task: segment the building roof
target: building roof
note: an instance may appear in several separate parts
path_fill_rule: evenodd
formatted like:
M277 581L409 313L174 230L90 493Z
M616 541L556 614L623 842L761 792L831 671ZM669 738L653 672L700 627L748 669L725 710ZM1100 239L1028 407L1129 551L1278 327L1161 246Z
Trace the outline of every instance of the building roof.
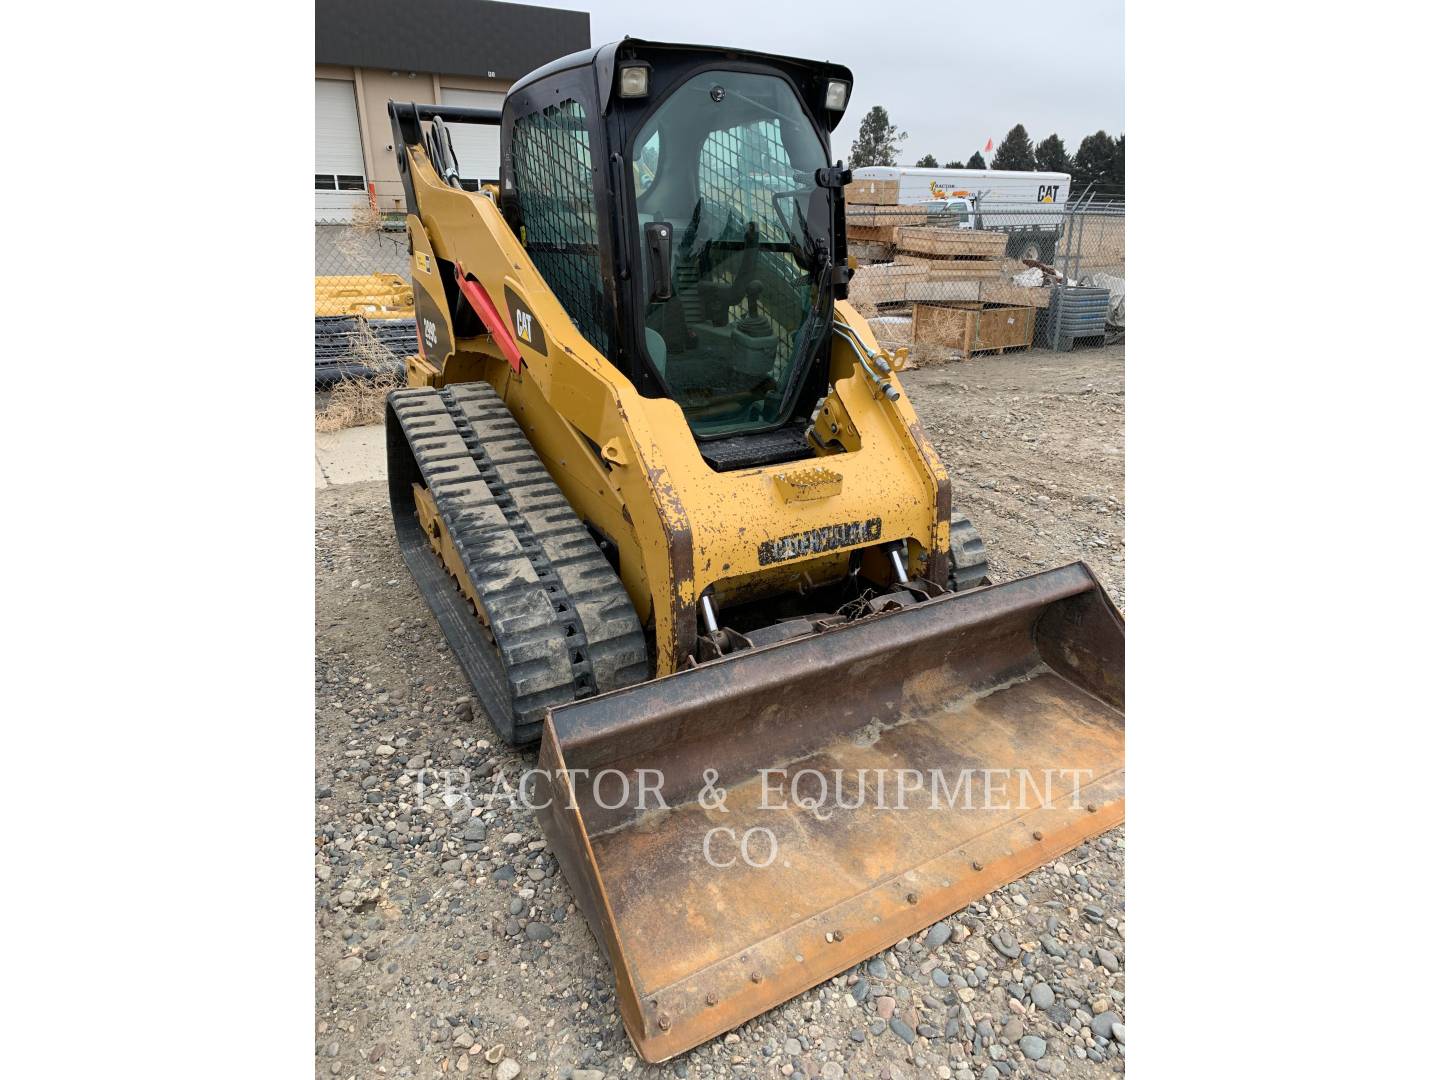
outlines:
M590 47L589 13L553 8L480 0L316 0L316 63L358 67L514 79L561 56Z

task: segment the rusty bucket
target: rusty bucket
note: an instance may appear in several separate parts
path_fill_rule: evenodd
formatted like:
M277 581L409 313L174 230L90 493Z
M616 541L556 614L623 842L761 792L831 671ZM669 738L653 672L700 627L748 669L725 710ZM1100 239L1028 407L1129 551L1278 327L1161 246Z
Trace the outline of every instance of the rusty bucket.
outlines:
M694 669L559 708L547 719L541 750L541 822L590 925L615 968L622 1021L642 1057L656 1063L716 1036L895 943L1123 820L1123 622L1102 587L1082 563L974 592L950 595L817 635L737 654Z

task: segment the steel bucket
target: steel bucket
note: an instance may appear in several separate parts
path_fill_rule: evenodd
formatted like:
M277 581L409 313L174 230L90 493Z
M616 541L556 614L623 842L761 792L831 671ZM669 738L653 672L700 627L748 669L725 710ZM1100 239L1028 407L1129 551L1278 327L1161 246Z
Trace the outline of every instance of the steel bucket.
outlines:
M622 1021L642 1057L656 1063L714 1037L892 945L1123 820L1123 622L1089 568L1075 564L976 592L949 595L816 635L730 656L695 669L558 708L546 720L540 759L541 823L591 927L615 968Z

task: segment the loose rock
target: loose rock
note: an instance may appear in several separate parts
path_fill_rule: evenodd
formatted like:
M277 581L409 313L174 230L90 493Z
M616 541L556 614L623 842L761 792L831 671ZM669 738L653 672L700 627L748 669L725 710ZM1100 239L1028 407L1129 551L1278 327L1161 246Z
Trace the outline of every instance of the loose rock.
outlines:
M1124 1023L1113 1021L1107 1043L1090 1025L1105 1013L1125 1014L1125 901L1123 825L1022 877L743 1025L728 1039L714 1039L655 1068L638 1061L618 1020L614 975L588 930L532 810L503 796L536 762L497 739L407 572L394 540L385 486L381 481L317 491L315 510L315 730L313 890L316 978L315 1076L333 1080L401 1080L494 1080L502 1062L514 1062L515 1077L578 1080L714 1080L923 1078L1113 1080L1124 1067ZM1004 356L972 360L964 390L951 368L916 369L905 388L936 444L971 513L990 520L995 566L1008 578L1085 558L1123 606L1123 472L1123 363L1111 360L1108 380L1092 358L1114 352L1110 347L1067 354L1065 387ZM811 962L847 951L865 930L848 922L822 925L821 941L796 948ZM983 428L988 495L972 463ZM1054 455L1038 472L1029 434ZM750 958L763 979L773 986L769 959ZM1210 1022L1202 1011L1191 1034L1203 1042ZM823 932L844 929L846 944L824 943ZM1041 1058L1028 1057L1032 1037L1049 1046ZM508 1040L487 1060L490 1037ZM875 997L889 998L883 1018Z
M915 1030L898 1016L892 1016L889 1022L889 1029L908 1045L914 1043L917 1037Z
M1108 1038L1111 1036L1114 1024L1120 1021L1120 1017L1115 1012L1107 1010L1095 1016L1090 1023L1091 1030L1097 1036Z
M1001 930L991 934L988 940L993 947L1004 956L1011 959L1018 959L1021 953L1018 941L1008 930Z
M1035 1035L1025 1035L1020 1038L1019 1045L1022 1052L1028 1059L1037 1061L1045 1056L1047 1049L1046 1040Z

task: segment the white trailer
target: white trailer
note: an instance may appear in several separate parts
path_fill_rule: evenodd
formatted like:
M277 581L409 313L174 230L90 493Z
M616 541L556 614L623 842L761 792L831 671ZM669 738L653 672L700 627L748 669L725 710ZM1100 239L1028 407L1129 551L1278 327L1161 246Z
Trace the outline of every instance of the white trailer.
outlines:
M900 205L926 205L938 222L957 228L989 229L1008 233L1007 255L1052 263L1063 222L1063 210L1070 193L1070 175L1062 173L1001 170L921 168L870 166L853 169L854 180L897 180Z

